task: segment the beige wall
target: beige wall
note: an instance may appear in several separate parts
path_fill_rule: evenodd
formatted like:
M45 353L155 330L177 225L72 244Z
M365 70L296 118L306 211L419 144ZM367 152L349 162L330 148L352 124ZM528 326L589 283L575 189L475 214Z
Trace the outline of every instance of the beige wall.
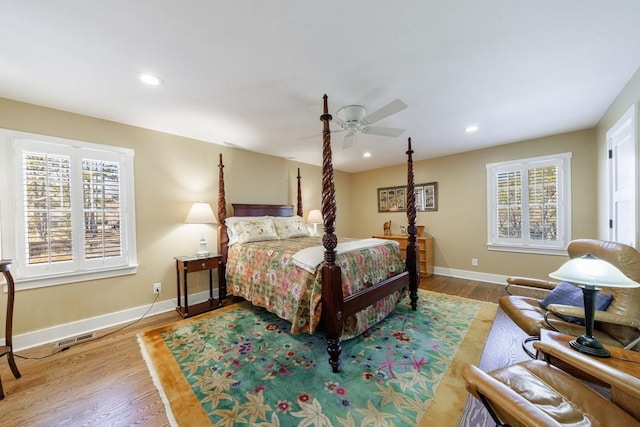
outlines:
M163 283L162 299L175 299L175 273L173 256L194 252L201 228L182 223L192 201L202 200L217 205L218 153L224 154L227 202L295 203L297 167L301 168L305 212L321 206L321 171L318 167L125 125L17 102L0 98L0 127L91 142L128 147L135 150L136 207L137 215L138 275L22 291L17 296L14 329L17 334L149 304L152 299L151 284L159 281ZM439 211L418 213L418 220L435 239L435 265L440 268L503 275L522 275L543 278L563 262L564 257L495 252L486 250L486 163L572 151L573 237L604 237L603 167L604 133L631 104L640 98L640 70L617 98L595 130L585 130L434 159L415 162L415 178L417 183L437 181L439 185ZM344 236L368 236L381 233L383 221L392 220L393 231L397 233L406 220L402 213L377 213L377 188L404 184L406 180L405 165L352 174L337 172L335 179L338 211L337 234ZM215 227L208 227L206 235L210 250L217 247ZM205 290L206 276L194 280L198 290ZM6 303L6 294L0 294L0 308ZM478 267L471 267L471 257L479 259Z
M152 283L163 282L161 300L174 299L176 294L174 256L195 253L202 226L182 224L192 201L207 201L217 212L218 156L223 152L228 216L232 213L231 202L250 203L295 204L297 199L296 181L297 167L301 168L303 178L305 217L309 209L321 207L321 171L318 167L232 148L27 104L0 98L0 127L34 133L135 149L135 175L137 244L139 266L137 274L122 277L19 291L17 295L14 322L14 335L150 304L153 300ZM351 200L351 175L337 172L335 179L339 210L338 234L348 229ZM205 274L198 276L190 275L190 284L196 292L205 290L208 278ZM209 249L217 250L217 229L213 226L204 226ZM6 307L6 294L0 292L0 307ZM4 314L0 320L4 332Z
M601 239L605 239L609 238L608 220L609 220L609 209L607 197L607 190L606 186L607 182L607 148L606 133L621 117L633 104L637 104L640 100L640 69L638 69L634 75L616 98L596 127L596 134L598 173L598 233ZM640 130L637 130L637 135L640 135ZM637 189L635 194L639 194ZM638 227L640 230L640 223Z
M503 275L523 275L531 277L545 278L566 259L561 256L537 255L488 251L487 246L487 220L486 163L497 162L567 152L572 152L572 207L573 237L596 237L596 198L594 190L596 184L595 165L595 135L593 130L585 130L433 159L414 162L415 183L439 182L438 212L418 212L417 224L426 226L426 232L434 237L436 267ZM383 233L382 223L390 219L392 223L392 231L398 234L400 225L407 225L406 213L377 213L377 188L406 184L406 166L400 165L356 174L353 178L354 205L358 207L358 221L354 223L353 233L360 236ZM470 258L476 258L480 261L478 267L472 267Z

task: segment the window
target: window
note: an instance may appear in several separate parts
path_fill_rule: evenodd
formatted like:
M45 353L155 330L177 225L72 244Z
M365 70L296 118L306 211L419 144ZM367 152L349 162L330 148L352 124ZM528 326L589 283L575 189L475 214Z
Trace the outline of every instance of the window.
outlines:
M570 166L571 152L556 155L491 164L487 164L488 212L488 245L490 250L496 250L559 254L566 254L565 250L571 238L571 221Z
M2 196L2 257L15 259L13 271L18 287L26 288L134 273L136 269L135 224L133 174L133 150L9 131L0 129L0 141L4 141L5 151L2 178L8 191Z

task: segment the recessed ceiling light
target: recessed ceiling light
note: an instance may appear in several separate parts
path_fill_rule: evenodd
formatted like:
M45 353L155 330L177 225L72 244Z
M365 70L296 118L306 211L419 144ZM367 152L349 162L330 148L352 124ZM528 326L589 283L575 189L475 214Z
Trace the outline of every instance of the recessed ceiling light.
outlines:
M140 80L141 81L146 84L154 86L158 86L162 84L163 83L161 79L157 77L147 73L140 73L138 76Z
M480 128L476 125L470 125L465 128L465 132L468 133L473 133L475 132Z
M362 156L364 158L368 158L372 157L372 153L367 151L368 152L364 152Z

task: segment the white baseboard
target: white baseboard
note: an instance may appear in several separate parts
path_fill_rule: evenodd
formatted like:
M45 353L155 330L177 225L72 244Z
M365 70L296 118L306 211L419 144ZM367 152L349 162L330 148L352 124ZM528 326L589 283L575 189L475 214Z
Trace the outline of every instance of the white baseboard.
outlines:
M151 304L68 323L13 336L13 342L14 352L51 343L55 343L61 340L111 327L128 323L137 320L149 310L146 316L156 315L176 309L176 299L170 299ZM505 285L507 276L462 270L434 267L434 274L445 276ZM206 301L208 297L208 290L200 293L189 295L190 305ZM214 297L217 298L217 289L214 289Z
M176 298L160 301L155 303L94 317L21 334L13 336L13 347L15 352L51 343L55 343L61 340L115 326L122 325L132 322L140 318L144 315L146 317L170 311L176 309ZM189 295L189 299L190 305L206 301L209 295L208 291L204 291L196 294ZM214 289L214 297L217 298L217 289ZM98 333L96 339L99 339L100 335Z
M506 280L508 276L486 273L471 271L452 269L445 268L439 267L434 267L434 274L439 275L445 276L465 279L469 280L473 280L506 286Z

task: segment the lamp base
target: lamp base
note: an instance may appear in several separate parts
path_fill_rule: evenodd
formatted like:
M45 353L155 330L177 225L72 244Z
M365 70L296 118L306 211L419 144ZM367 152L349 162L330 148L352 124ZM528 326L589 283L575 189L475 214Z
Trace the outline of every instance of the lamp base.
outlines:
M598 357L606 358L611 357L610 352L604 348L598 339L592 336L582 335L574 340L570 341L570 346L576 350L581 352L587 354Z
M208 250L206 241L205 241L203 237L199 242L199 245L197 253L199 255L204 255L209 254L209 250Z

